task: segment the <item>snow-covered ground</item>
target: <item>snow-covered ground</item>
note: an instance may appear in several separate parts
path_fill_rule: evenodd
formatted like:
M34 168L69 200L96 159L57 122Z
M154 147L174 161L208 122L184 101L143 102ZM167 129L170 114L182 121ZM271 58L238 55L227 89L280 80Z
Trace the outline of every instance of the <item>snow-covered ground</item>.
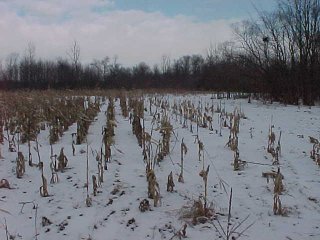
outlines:
M170 111L171 120L174 130L170 143L171 153L154 169L161 192L161 206L153 208L153 200L149 199L152 211L140 212L139 203L148 196L146 174L141 148L132 132L129 120L122 117L118 99L115 103L117 127L115 129L114 146L111 147L112 155L108 168L104 173L104 181L98 189L97 197L92 195L91 175L97 174L98 170L94 152L99 151L102 144L101 128L107 122L105 113L108 103L101 106L101 111L91 125L88 133L90 181L89 191L93 201L91 207L87 207L85 202L86 196L86 144L76 145L76 155L72 155L72 133L77 132L75 123L53 147L54 154L59 154L60 148L64 147L65 153L69 161L67 170L58 174L60 182L50 185L50 148L47 129L39 134L40 152L41 159L44 163L44 174L48 182L49 197L40 197L39 190L41 183L41 172L35 167L29 167L26 161L26 172L20 180L15 176L16 154L9 152L7 140L1 147L0 178L8 180L12 189L0 188L0 239L6 239L5 224L12 239L38 240L75 239L119 240L128 239L180 239L175 235L187 221L186 239L218 239L219 235L213 225L219 226L217 219L203 224L192 225L190 219L181 218L183 206L189 206L203 194L203 181L199 174L204 164L198 161L198 146L195 142L196 126L193 122L193 133L187 128L183 128L178 118ZM252 223L255 223L243 233L241 239L269 240L274 239L320 239L320 168L310 157L312 145L309 141L309 136L320 138L320 107L286 106L277 103L271 104L262 104L259 100L248 104L246 99L211 99L211 95L198 95L165 95L157 98L167 100L172 104L186 99L192 101L197 108L199 103L217 108L220 104L228 112L233 112L236 107L244 113L245 117L240 119L239 147L240 159L249 162L242 171L233 171L233 152L225 146L229 136L229 128L223 127L220 137L219 113L213 113L213 132L206 128L199 128L199 139L203 142L205 150L205 166L210 165L210 171L208 177L208 201L212 202L216 215L223 228L227 228L228 205L230 188L233 188L231 222L234 226L250 215L236 232L240 232ZM287 216L274 216L273 211L273 181L262 177L262 172L277 171L278 166L272 166L272 156L266 151L271 120L277 140L281 131L281 155L279 159L285 190L280 197ZM180 170L180 145L182 138L189 149L185 158L184 183L178 183L178 177ZM146 96L145 105L145 121L146 131L150 132L153 116L149 113L148 100L150 96ZM175 187L173 194L166 191L167 176L173 171ZM49 219L53 223L42 227L42 217ZM21 145L21 150L27 159L27 145ZM33 161L37 163L37 153L33 150Z

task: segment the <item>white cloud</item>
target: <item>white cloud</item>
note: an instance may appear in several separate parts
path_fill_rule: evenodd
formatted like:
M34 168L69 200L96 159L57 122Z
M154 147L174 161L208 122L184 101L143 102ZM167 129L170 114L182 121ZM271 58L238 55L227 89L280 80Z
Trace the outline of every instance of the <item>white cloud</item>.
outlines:
M150 64L159 63L162 55L166 54L173 58L188 54L204 53L210 44L229 40L232 34L230 27L231 20L225 20L206 22L198 22L193 19L184 16L168 17L159 12L149 13L134 10L128 11L104 11L104 13L97 13L92 9L107 8L112 5L112 1L92 0L68 0L38 1L31 0L17 1L0 1L0 58L4 58L12 52L23 53L29 41L36 45L36 56L44 58L66 57L66 50L71 47L73 41L77 40L81 49L81 61L89 62L94 58L100 59L106 56L118 56L120 62L129 65L144 61Z

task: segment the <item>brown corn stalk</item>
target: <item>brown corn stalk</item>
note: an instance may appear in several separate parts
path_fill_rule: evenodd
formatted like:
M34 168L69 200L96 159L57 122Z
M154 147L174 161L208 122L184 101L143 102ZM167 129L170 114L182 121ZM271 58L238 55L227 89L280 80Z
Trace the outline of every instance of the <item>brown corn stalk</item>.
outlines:
M41 171L42 182L42 186L40 188L40 195L43 197L47 197L49 196L48 192L47 181L45 177L44 178L43 169L43 162L40 162L39 165L39 167Z
M167 187L167 191L169 192L173 192L174 190L175 183L174 185L172 170L168 176Z
M188 154L187 153L187 148L182 138L181 149L181 170L178 180L178 182L184 183L183 173L184 165L184 155Z

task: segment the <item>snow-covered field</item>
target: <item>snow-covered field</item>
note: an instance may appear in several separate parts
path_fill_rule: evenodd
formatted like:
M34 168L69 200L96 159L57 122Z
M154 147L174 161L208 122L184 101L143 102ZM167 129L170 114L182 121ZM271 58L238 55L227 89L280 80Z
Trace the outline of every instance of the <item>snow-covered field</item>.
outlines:
M115 100L116 122L114 144L111 148L111 160L104 174L104 181L98 189L98 195L93 197L91 176L98 173L95 151L100 151L102 144L101 128L106 124L106 112L108 101L101 105L100 112L90 126L87 138L89 149L89 190L92 201L92 207L86 207L86 144L75 145L75 157L72 153L72 133L76 132L76 124L72 125L59 141L53 145L53 152L58 155L62 146L68 159L68 169L58 174L60 182L50 185L50 146L48 142L48 130L41 131L39 135L40 153L41 159L44 163L44 175L48 182L49 197L41 197L39 191L41 184L41 173L38 168L26 166L26 171L22 178L18 179L15 173L17 152L8 152L8 140L1 145L0 178L8 180L12 189L0 188L0 239L6 239L6 229L13 239L38 240L75 239L119 240L128 239L179 239L178 232L187 222L186 239L219 239L219 234L214 225L221 231L227 229L229 196L231 186L233 190L231 217L231 228L249 216L236 232L244 231L241 239L269 240L274 239L320 239L320 167L309 157L312 146L309 140L309 136L320 138L320 107L286 106L277 103L263 104L259 101L253 101L249 105L247 99L212 99L210 94L196 95L169 95L157 96L158 100L167 101L171 104L188 100L204 112L206 106L214 107L215 112L220 105L227 113L232 113L236 107L245 117L240 119L239 146L240 159L248 162L242 171L233 171L234 152L225 146L229 137L229 127L223 127L220 134L220 113L213 112L213 132L206 128L199 128L198 137L204 144L204 166L211 165L208 177L208 200L215 212L215 217L202 224L193 225L190 219L182 217L182 207L191 205L204 194L203 181L199 174L203 167L203 162L198 161L198 145L195 141L197 124L193 123L193 134L190 130L190 120L187 121L188 128L183 128L179 116L174 114L172 108L167 109L174 132L170 140L170 153L154 168L161 193L161 206L153 207L153 200L149 199L151 211L140 212L139 203L148 196L145 163L143 159L142 150L133 134L129 118L122 117L119 100ZM283 175L284 192L279 196L286 216L276 216L273 212L273 181L262 177L262 172L277 171L279 166ZM272 123L277 142L281 130L281 155L279 159L280 165L272 165L272 156L267 151L269 128ZM179 183L178 178L180 171L180 146L182 138L188 149L184 162L184 183ZM145 97L145 131L150 133L153 117L149 110L149 96ZM167 192L167 177L172 170L175 185L174 192ZM20 150L27 159L27 144L20 145ZM43 227L42 220L44 216L52 223ZM37 162L37 153L32 149L33 161ZM153 138L160 140L160 134L155 131ZM157 108L153 104L152 113ZM159 107L158 112L165 111ZM252 223L251 227L245 230Z

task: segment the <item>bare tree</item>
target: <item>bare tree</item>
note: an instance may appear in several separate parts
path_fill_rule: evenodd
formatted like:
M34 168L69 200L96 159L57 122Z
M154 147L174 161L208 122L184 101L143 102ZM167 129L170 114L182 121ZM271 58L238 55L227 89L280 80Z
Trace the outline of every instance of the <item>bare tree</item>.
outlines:
M102 73L104 78L106 78L107 75L109 70L109 66L110 58L108 56L104 57L101 61L102 67Z
M318 78L319 80L320 50L320 0L278 0L278 8L271 13L259 12L259 20L249 21L243 22L240 28L235 28L236 33L248 58L260 71L261 75L265 80L269 92L274 98L292 103L298 103L299 98L303 99L305 104L312 105L316 97L319 97L319 92L320 88Z
M23 58L22 65L24 69L23 77L23 79L27 85L32 83L34 80L34 76L35 72L34 71L35 59L35 55L36 49L34 43L30 42L29 42L25 51L24 60Z
M33 42L29 42L27 48L26 47L26 52L25 56L29 63L30 64L34 62L35 58L35 54L36 50L35 46Z
M76 83L79 82L81 73L80 72L81 67L80 64L80 47L77 41L75 39L71 47L67 52L67 54L71 62L73 69L73 78L71 79L72 85L78 84Z
M200 55L192 55L191 58L191 71L193 75L199 75L201 73L202 67L204 63L204 60L202 56Z
M77 41L75 39L72 45L68 51L67 50L67 54L71 62L75 68L78 66L80 58L80 47Z
M162 74L166 74L168 73L170 69L171 63L170 57L167 55L163 55L161 60L162 60L161 64L161 68Z
M213 46L213 45L211 42L210 45L207 49L206 52L206 56L205 58L208 65L213 65L218 59L218 53L217 46Z
M8 80L13 81L18 81L19 77L19 69L18 65L19 55L18 53L12 53L8 55L6 59L6 68L7 76Z

